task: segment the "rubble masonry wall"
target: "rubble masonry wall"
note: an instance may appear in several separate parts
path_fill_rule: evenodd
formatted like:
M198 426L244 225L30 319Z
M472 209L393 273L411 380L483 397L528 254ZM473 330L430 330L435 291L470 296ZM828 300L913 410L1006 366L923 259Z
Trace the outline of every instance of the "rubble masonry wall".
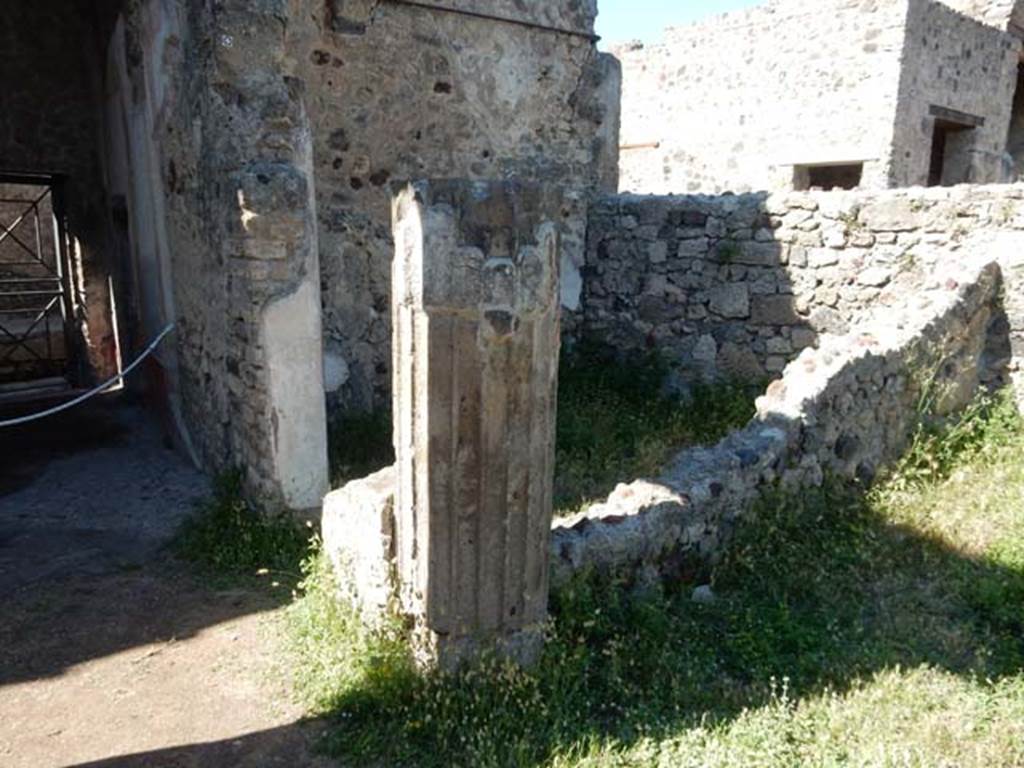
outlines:
M615 196L596 201L591 210L581 312L576 320L577 338L589 338L626 353L657 349L685 382L731 377L748 380L777 377L788 363L825 333L846 333L862 310L889 301L920 282L936 262L967 257L974 232L1024 231L1024 184L863 192L834 192L664 197ZM1024 313L1013 318L1018 334L1024 333Z
M596 0L559 0L547 3L430 1L431 9L397 2L299 0L288 34L289 53L302 80L313 133L328 396L333 407L361 409L388 404L390 396L390 270L393 248L390 226L391 184L430 178L539 181L561 185L577 193L564 212L569 227L562 271L568 274L581 267L587 196L595 187L616 190L618 126L618 64L612 57L598 53L592 39ZM444 9L481 13L498 18L480 18Z
M914 428L929 416L947 414L967 404L982 388L991 362L992 330L999 327L1003 268L980 253L969 266L944 268L896 303L865 314L849 334L824 336L818 349L806 349L758 402L755 420L712 447L686 449L671 461L659 477L620 485L607 500L555 525L551 542L552 584L562 584L582 569L624 572L642 583L678 575L717 557L758 496L780 485L791 490L821 484L826 474L868 482L903 450ZM919 405L930 398L936 402L930 413ZM1012 250L1019 254L1023 239L1017 235Z

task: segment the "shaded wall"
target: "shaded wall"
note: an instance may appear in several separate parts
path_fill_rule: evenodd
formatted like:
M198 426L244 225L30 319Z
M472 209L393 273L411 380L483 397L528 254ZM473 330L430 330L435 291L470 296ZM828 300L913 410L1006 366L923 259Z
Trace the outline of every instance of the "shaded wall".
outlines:
M107 80L113 178L128 207L135 271L140 288L154 305L146 308L147 323L176 322L175 342L161 357L161 371L184 442L207 470L242 467L249 492L270 507L313 508L326 488L325 422L311 135L299 81L292 77L285 56L289 11L287 2L231 0L210 9L201 1L142 0L132 3L109 47Z
M562 0L549 3L476 3L432 2L433 9L393 2L332 2L304 0L289 31L289 51L303 80L314 136L321 275L323 294L327 387L335 405L360 409L388 403L390 387L390 270L393 246L390 229L390 187L396 182L428 178L545 180L577 190L577 201L566 210L572 232L564 269L569 275L581 265L586 194L597 186L615 190L617 136L618 72L615 60L597 53L593 39L594 1ZM484 13L497 18L480 18L448 12L443 8Z
M77 375L82 382L111 375L117 371L117 352L111 310L110 278L116 266L108 247L109 222L101 165L100 60L100 29L105 21L104 3L58 0L8 0L0 18L0 171L33 172L65 176L67 225L72 246L71 259L78 265L80 290L77 294L75 348L80 363Z
M229 0L210 6L200 0L132 0L108 48L106 75L111 184L125 204L141 323L150 329L176 321L175 344L161 355L157 379L166 388L182 441L206 468L244 467L253 494L291 506L313 507L324 484L325 388L336 405L363 409L386 402L390 388L390 186L406 178L445 177L545 179L572 188L565 211L568 273L582 265L587 196L598 184L615 187L618 70L614 60L597 54L592 33L595 4L573 0L523 10L518 2L457 7L498 17L486 19L398 2L341 2L337 0Z
M823 337L821 349L805 351L759 399L755 419L714 446L685 449L670 460L657 478L636 480L619 486L607 499L555 524L551 542L551 582L565 585L575 572L597 570L648 582L661 578L675 579L705 562L719 560L739 523L763 494L782 488L790 492L821 485L827 475L867 483L899 458L919 426L961 409L999 377L1001 365L989 355L994 342L1005 341L1003 282L1008 270L1019 271L1020 233L1016 235L1011 260L992 243L980 244L959 263L943 263L930 274L935 280L911 283L893 303L864 314L849 335Z
M746 379L774 376L823 333L843 333L856 328L856 320L866 309L896 300L908 285L926 284L935 265L949 259L950 248L960 247L970 256L969 242L980 234L1015 232L1024 227L1024 188L1019 184L866 192L825 192L673 197L616 196L596 201L591 209L582 309L576 338L588 338L627 353L655 349L664 355L684 382L733 376ZM1005 268L1007 321L1015 351L1004 350L1011 372L1019 377L1024 354L1024 278L1017 265Z

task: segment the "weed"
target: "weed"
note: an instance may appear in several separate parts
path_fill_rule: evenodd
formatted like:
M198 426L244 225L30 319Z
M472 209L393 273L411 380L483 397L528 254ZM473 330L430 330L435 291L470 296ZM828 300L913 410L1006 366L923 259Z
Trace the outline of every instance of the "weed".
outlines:
M769 494L758 503L713 574L716 602L698 605L688 599L692 584L669 585L662 593L639 598L614 580L582 576L554 597L548 643L538 667L526 673L492 660L457 676L415 676L394 631L370 634L334 601L330 575L321 558L307 570L306 594L291 611L300 687L331 724L324 748L354 765L591 768L693 765L1016 765L1024 762L1024 469L1024 424L1001 404L978 406L968 417L917 443L891 480L870 491L834 482L795 495ZM918 474L921 463L942 469Z
M845 225L846 234L850 235L855 234L864 230L864 226L859 217L860 213L859 205L854 207L839 214L839 220Z
M314 541L311 551L301 566L302 578L296 590L303 596L291 605L286 614L287 650L298 663L294 667L293 677L306 705L314 712L330 712L342 705L359 708L358 699L369 701L387 701L395 699L402 691L415 684L415 670L399 627L386 623L371 629L350 605L339 599L337 586L330 562L318 541Z
M659 393L668 367L655 355L638 356L630 360L613 360L594 347L584 347L564 356L560 371L556 447L555 505L558 515L572 512L585 502L608 494L617 483L656 474L672 454L688 445L714 442L753 417L755 387L732 382L694 387L691 401L670 398Z
M284 514L270 515L258 510L244 499L241 493L241 474L237 471L224 474L215 480L214 493L180 529L175 542L175 548L179 556L201 567L207 574L216 578L232 579L265 576L277 581L291 584L298 580L300 564L307 553L309 533L291 517Z
M919 408L922 423L914 433L909 447L893 471L887 487L891 491L900 492L929 482L945 480L956 465L980 451L1000 448L1015 438L1019 419L1015 402L1009 394L1004 393L997 397L981 397L976 399L964 410L945 422L937 422L929 416L935 397L933 386L925 386Z
M1005 226L1010 224L1016 216L1017 210L1016 206L1012 200L1005 200L993 214L993 222L1000 226Z
M899 273L903 273L912 272L918 265L918 258L912 247L906 247L898 258L897 267Z
M723 264L729 264L734 262L742 254L741 247L737 243L731 240L727 240L718 244L716 251L716 256L718 261Z

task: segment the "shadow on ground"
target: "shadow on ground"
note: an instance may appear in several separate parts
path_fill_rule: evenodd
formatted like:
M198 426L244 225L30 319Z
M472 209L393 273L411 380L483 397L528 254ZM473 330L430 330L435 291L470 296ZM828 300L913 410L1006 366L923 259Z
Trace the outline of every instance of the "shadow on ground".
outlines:
M499 683L446 683L444 697L430 696L443 684L429 680L418 688L421 700L444 701L436 711L418 702L404 715L397 710L413 701L410 691L388 698L371 688L353 690L336 702L335 715L221 741L127 755L81 764L78 768L128 768L297 765L293 746L321 736L325 751L363 765L461 766L465 765L540 766L582 744L612 740L625 749L642 739L666 739L687 729L727 724L742 713L774 704L772 681L788 680L788 697L793 703L829 690L841 693L881 671L930 665L971 679L995 681L1024 671L1024 574L968 556L911 529L884 523L861 495L832 488L794 502L766 501L756 525L745 530L716 577L717 601L707 606L692 603L687 588L656 599L635 599L622 586L586 580L561 596L557 606L557 633L537 674ZM304 765L331 765L330 760L306 755ZM429 716L430 728L412 724ZM476 748L451 748L454 744L476 744Z
M95 405L86 408L72 409L56 417L50 417L33 423L0 429L0 454L5 458L0 465L0 498L32 484L40 475L47 465L54 460L104 445L125 437L129 430L116 406ZM17 418L51 406L49 401L40 405L34 404L0 408L0 420Z
M208 627L251 612L267 610L290 599L290 590L215 590L169 554L168 547L180 525L210 493L209 481L168 445L160 428L144 410L118 399L96 403L28 426L0 431L3 461L0 467L0 649L0 686L54 676L77 664L150 643L185 639Z
M291 599L290 582L273 588L271 579L211 579L175 557L170 548L181 525L211 493L209 481L167 445L159 425L142 409L115 399L1 435L4 461L0 476L0 764L13 768L63 765L179 743L207 744L130 765L311 765L308 728L288 727L302 712L289 700L286 680L267 674L276 664L275 642L263 633L277 621L275 610ZM264 731L275 735L243 748L249 738L212 743L226 736Z
M187 567L167 556L137 569L118 574L72 577L42 584L4 601L4 620L0 624L0 686L58 676L75 665L151 644L186 641L206 629L247 614L273 610L291 599L290 591L283 588L276 591L245 589L214 590L190 573Z
M321 723L311 721L245 735L238 738L151 751L78 764L74 768L210 768L216 766L230 766L234 768L261 768L275 766L291 768L327 768L335 763L326 757L308 755L308 743L324 727Z
M577 583L555 601L555 634L537 674L484 682L430 680L404 687L382 684L379 678L339 693L333 703L326 750L360 764L540 766L583 745L611 742L625 749L643 739L665 739L688 729L730 723L742 713L771 705L785 679L790 701L851 690L881 671L929 666L974 681L998 681L1024 671L1024 571L960 552L909 527L891 525L856 488L832 487L795 498L766 500L757 513L757 522L744 530L715 575L716 602L707 605L691 602L693 583L681 584L661 597L638 599L622 586L588 580Z

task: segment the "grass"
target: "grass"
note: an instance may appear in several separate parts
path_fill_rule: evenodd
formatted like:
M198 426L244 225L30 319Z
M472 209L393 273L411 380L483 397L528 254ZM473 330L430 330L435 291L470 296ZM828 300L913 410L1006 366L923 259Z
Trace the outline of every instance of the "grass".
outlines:
M683 400L660 395L667 368L656 356L646 356L624 361L611 359L595 348L585 347L562 355L559 376L559 395L556 432L555 508L558 515L571 514L587 503L607 496L618 483L657 474L672 454L689 445L713 443L733 429L744 425L754 414L754 398L764 387L731 382L693 387L691 399ZM331 475L333 488L382 468L394 460L390 429L390 413L377 412L345 417L331 426L329 444Z
M942 431L922 432L901 465L871 491L834 482L797 496L770 496L759 504L722 562L708 575L718 598L706 606L688 599L693 584L669 585L662 594L638 597L616 582L583 577L554 597L548 644L540 664L528 673L492 661L456 677L414 675L395 627L370 632L333 598L328 567L315 555L307 568L306 593L289 609L289 636L301 693L311 710L330 721L323 749L352 766L623 768L630 766L1024 766L1024 427L1008 400L978 406Z
M570 514L588 501L607 495L617 483L656 473L672 453L689 444L711 442L750 419L753 412L753 388L730 384L696 388L688 402L659 395L666 370L655 357L614 363L591 349L562 356L557 434L556 505L558 514ZM309 549L309 533L284 516L269 516L254 509L241 495L240 473L232 472L218 479L213 495L183 527L176 542L179 555L200 566L209 577L227 582L260 576L293 586L301 579L301 564ZM329 458L332 487L340 487L349 481L369 474L394 461L389 413L379 412L349 415L334 422L329 429Z
M659 394L667 370L655 356L619 362L591 349L584 349L564 355L560 366L556 445L555 505L557 515L572 513L588 502L607 496L618 483L657 474L671 455L688 445L713 443L733 429L744 425L754 415L754 399L762 387L729 382L692 388L692 398L682 400Z
M241 492L241 477L239 472L228 472L216 479L212 496L183 525L175 538L174 549L179 556L197 566L202 573L212 580L226 584L262 578L269 581L273 586L286 585L290 588L301 579L301 564L309 552L310 533L290 517L283 515L268 515L257 510L243 499Z

